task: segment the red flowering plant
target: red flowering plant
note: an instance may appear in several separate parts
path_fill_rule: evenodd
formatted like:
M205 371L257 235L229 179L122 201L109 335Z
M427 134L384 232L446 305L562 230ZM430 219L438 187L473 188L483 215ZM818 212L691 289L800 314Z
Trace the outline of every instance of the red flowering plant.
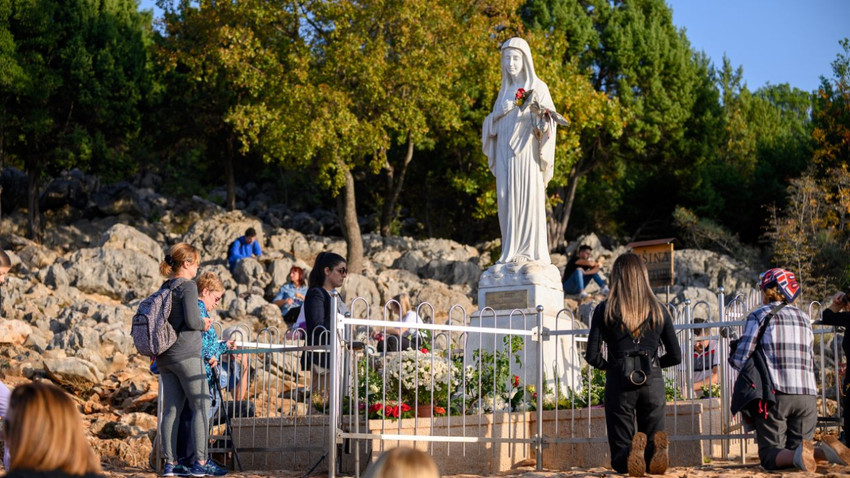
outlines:
M405 403L399 403L389 401L385 403L377 403L370 406L368 410L370 419L386 418L393 419L411 418L414 416L412 407L411 407Z

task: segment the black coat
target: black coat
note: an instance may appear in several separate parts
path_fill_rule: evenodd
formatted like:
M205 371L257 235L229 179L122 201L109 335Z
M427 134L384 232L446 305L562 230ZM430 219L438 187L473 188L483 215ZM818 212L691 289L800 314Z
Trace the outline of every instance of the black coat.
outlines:
M744 419L746 428L750 430L756 414L766 416L768 412L768 407L776 403L775 387L772 381L763 355L759 347L753 353L740 370L734 385L730 408L733 415L740 411Z

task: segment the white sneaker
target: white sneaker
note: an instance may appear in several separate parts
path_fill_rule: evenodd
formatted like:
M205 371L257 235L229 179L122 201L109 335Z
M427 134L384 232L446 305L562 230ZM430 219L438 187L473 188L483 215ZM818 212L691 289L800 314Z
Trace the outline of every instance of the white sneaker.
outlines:
M606 285L601 288L599 292L602 295L608 295L608 294L610 291L609 287Z

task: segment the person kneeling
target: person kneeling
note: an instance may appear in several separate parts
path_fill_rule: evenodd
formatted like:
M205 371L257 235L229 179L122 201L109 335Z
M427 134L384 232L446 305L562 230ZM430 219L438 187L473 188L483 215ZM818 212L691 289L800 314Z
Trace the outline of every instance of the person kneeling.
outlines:
M621 473L628 472L630 476L642 476L648 471L654 474L663 474L669 465L668 438L664 428L666 393L661 369L682 363L681 352L670 314L654 295L650 286L647 270L641 258L634 254L624 254L617 258L612 268L610 295L594 311L587 343L586 360L591 366L605 371L606 375L604 402L607 432L613 469ZM608 359L602 358L602 341L608 344ZM658 349L663 343L666 353L658 358Z
M795 466L802 471L816 471L816 460L827 460L834 463L850 464L850 451L834 437L826 436L819 447L815 447L812 440L817 422L817 389L814 371L813 348L813 333L809 316L793 305L801 291L794 273L781 268L773 268L761 275L760 284L763 305L748 315L742 337L734 346L734 351L729 358L729 364L740 372L732 399L732 412L740 411L755 427L761 466L767 470L776 470Z

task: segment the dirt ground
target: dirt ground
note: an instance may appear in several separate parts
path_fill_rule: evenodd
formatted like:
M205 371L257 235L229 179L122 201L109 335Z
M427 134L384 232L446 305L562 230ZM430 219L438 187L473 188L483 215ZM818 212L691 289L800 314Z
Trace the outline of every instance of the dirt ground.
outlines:
M792 469L780 472L768 472L763 470L756 464L725 463L717 462L699 467L678 467L670 468L665 475L650 475L671 478L714 478L720 476L734 478L761 478L785 476L792 477L822 476L831 477L850 477L850 466L830 465L822 462L815 473L803 472ZM533 467L522 467L490 476L500 476L515 478L580 478L625 476L616 473L609 469L601 468L535 471ZM282 470L261 473L251 472L233 472L227 476L242 478L306 478L303 473ZM145 470L121 469L123 470L111 469L105 473L111 478L153 478L157 476ZM447 475L443 478L478 478L483 475ZM328 474L312 474L310 478L324 478ZM350 475L337 475L341 477L347 477Z

